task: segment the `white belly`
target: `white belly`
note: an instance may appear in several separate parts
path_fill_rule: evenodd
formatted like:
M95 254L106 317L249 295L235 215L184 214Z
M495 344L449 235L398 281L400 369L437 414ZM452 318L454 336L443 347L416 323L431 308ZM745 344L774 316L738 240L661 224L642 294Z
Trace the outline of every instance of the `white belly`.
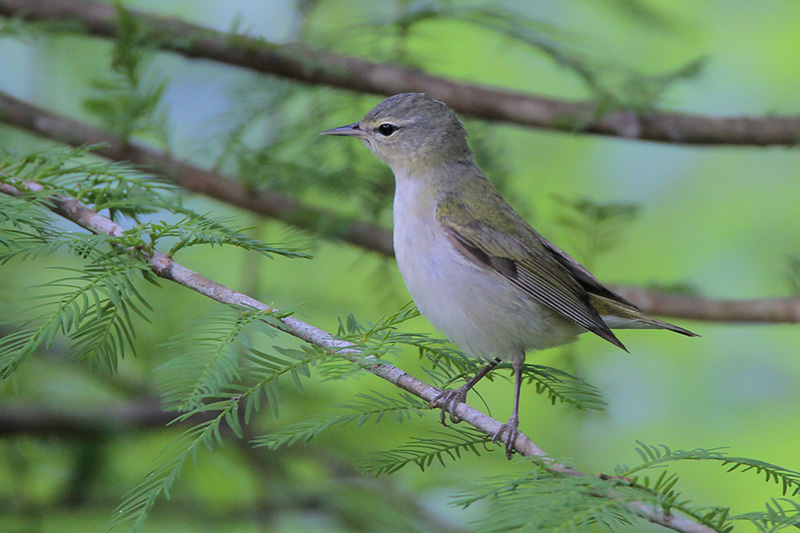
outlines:
M419 200L411 183L398 184L394 208L394 244L398 267L406 285L419 310L441 331L467 354L476 357L510 359L524 356L524 352L531 349L542 349L574 341L583 330L537 302L497 273L474 264L454 248L435 219L434 201Z

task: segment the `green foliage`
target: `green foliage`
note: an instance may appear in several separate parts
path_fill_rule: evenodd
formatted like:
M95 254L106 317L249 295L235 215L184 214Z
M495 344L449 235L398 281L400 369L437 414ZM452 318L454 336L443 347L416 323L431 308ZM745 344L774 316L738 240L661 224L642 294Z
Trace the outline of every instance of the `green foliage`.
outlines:
M787 275L790 286L794 294L800 294L800 256L789 256L789 266Z
M649 492L658 498L659 504L668 510L673 508L682 512L717 531L731 531L736 522L747 521L757 526L760 531L775 531L800 523L800 506L791 500L779 500L792 503L786 508L774 499L771 505L767 502L765 512L754 512L732 516L727 508L708 508L691 506L675 488L678 480L676 473L671 474L664 470L654 479L640 473L653 468L662 469L673 462L694 461L717 462L729 472L752 472L763 475L766 483L772 482L780 486L782 494L796 496L800 491L800 473L783 467L762 461L748 458L731 456L717 449L673 450L664 445L654 446L638 441L636 451L642 459L641 463L632 467L625 465L618 466L614 473L622 478L629 478L632 486Z
M95 95L84 100L83 105L87 111L99 117L108 131L119 136L127 142L133 134L143 134L152 135L165 146L168 144L167 114L161 99L167 87L167 81L158 74L153 72L150 66L154 51L153 44L148 41L136 17L117 3L117 22L119 30L112 55L110 74L105 78L96 80L93 84Z
M606 4L619 13L642 25L649 30L657 30L673 32L680 29L680 24L670 16L650 3L637 0L612 0Z
M613 249L619 241L620 235L625 228L634 221L638 214L638 207L632 204L614 203L600 204L588 199L572 200L555 196L554 199L563 207L557 220L575 236L580 240L576 245L576 255L587 268L591 269L597 257Z
M12 37L21 41L32 40L40 34L31 24L26 22L18 17L0 17L0 36L7 37Z
M607 404L603 398L601 391L581 378L559 369L540 365L525 364L523 368L523 381L529 383L534 383L537 394L546 394L552 404L561 403L566 403L580 409L604 410ZM497 368L512 368L507 364L500 364Z
M475 526L482 531L505 531L514 530L562 532L587 531L590 524L599 524L612 530L632 523L636 518L634 513L626 507L620 493L615 497L609 497L612 492L619 493L621 484L616 480L590 476L573 476L556 474L540 469L535 469L521 477L517 474L498 476L476 481L476 487L465 491L452 502L456 506L467 507L481 501L489 502L489 510Z
M267 335L274 335L274 329L265 326L264 322L276 319L273 313L251 310L233 311L228 309L189 325L184 332L163 347L175 355L155 370L164 408L169 410L188 411L201 407L205 399L216 397L230 383L241 378L239 367L239 351L251 346L245 332L249 329L254 329Z
M481 455L479 447L484 447L487 436L483 432L470 428L459 428L449 427L447 432L441 431L434 432L438 437L412 437L410 441L391 450L378 452L375 459L363 465L364 469L377 475L393 473L410 464L415 464L423 471L435 462L443 466L447 465L447 460L454 461L461 458L464 453L469 452L477 456Z
M174 186L126 166L95 161L89 147L16 154L0 152L0 182L15 185L25 179L45 187L42 192L23 192L19 197L0 195L0 266L66 256L70 264L50 271L56 279L37 289L45 294L31 310L33 318L16 318L14 330L0 338L0 368L6 378L26 359L35 357L62 336L70 341L72 355L113 371L122 357L133 352L137 331L153 317L145 282L155 282L142 253L161 249L173 254L192 245L230 246L268 256L306 257L296 249L266 244L251 238L233 221L195 213L181 205L182 197ZM200 449L218 450L230 434L274 451L312 440L327 431L379 421L405 423L432 411L425 402L409 395L357 394L354 400L252 440L249 430L258 413L281 411L281 391L288 380L301 390L311 375L340 381L411 348L418 352L429 376L439 386L449 386L473 374L479 366L445 341L402 330L418 313L412 305L374 323L359 322L352 314L340 322L339 336L362 349L368 360L353 360L309 346L264 348L261 334L274 335L284 315L247 309L227 309L200 320L186 322L182 332L161 347L168 360L155 371L164 408L178 412L175 423L190 426L163 451L150 472L118 508L112 525L140 529L159 496L169 495L188 458L198 461ZM514 474L480 481L456 501L456 505L486 504L489 511L476 524L483 531L516 529L582 531L594 524L613 529L637 522L636 502L690 517L718 531L729 531L734 524L752 525L763 532L800 526L799 473L766 462L730 456L717 450L673 450L640 444L641 464L617 467L617 477L562 476L523 462ZM384 222L393 184L387 170L356 142L319 142L318 131L355 121L376 99L254 75L231 96L236 106L203 129L213 134L204 140L217 168L234 175L251 190L275 190L336 207L337 212ZM374 46L358 53L426 68L436 68L437 54L415 54L420 41L414 30L441 21L458 21L469 27L485 29L547 57L580 80L597 103L597 113L621 107L643 112L655 106L669 87L700 72L702 61L691 61L664 74L648 75L616 61L599 60L574 36L553 25L499 8L446 2L404 1L381 12L397 11L351 31L335 27L333 43L340 48L367 33ZM152 67L157 39L148 39L135 16L118 6L119 36L112 52L111 69L101 75L84 107L126 141L140 135L168 144L163 98L167 83ZM694 506L677 488L679 479L669 466L684 461L712 461L731 471L751 471L778 485L786 498L768 501L763 511L732 515L727 508ZM487 436L469 428L447 428L379 453L365 468L375 474L395 472L412 463L426 471L435 463L452 468L463 455L480 455ZM578 254L588 264L611 248L622 227L633 220L637 211L632 205L561 200L568 212L562 222L582 238ZM523 377L552 403L563 402L581 409L602 409L605 405L599 389L567 372L539 365L525 365ZM55 194L72 197L122 223L136 221L120 238L69 230L47 211ZM470 129L470 141L488 175L502 186L507 177L503 152L485 123ZM649 4L636 0L613 0L619 12L662 30L671 24ZM0 32L27 39L48 33L48 27L0 17ZM305 15L331 2L303 1L297 41L308 37ZM800 285L796 260L792 265L792 284L800 292ZM319 220L319 232L330 231L330 220ZM310 476L319 485L318 470ZM363 499L352 504L363 509Z
M126 353L133 353L135 333L134 316L148 320L150 306L141 291L141 282L156 283L145 258L135 250L154 249L163 238L173 241L172 251L200 244L229 245L264 254L279 254L289 257L306 257L298 251L269 245L243 235L240 230L228 227L225 222L194 214L171 201L174 189L163 182L119 164L89 161L90 148L69 149L56 148L25 154L0 153L0 181L20 190L19 196L0 195L0 265L16 260L29 261L64 250L84 262L82 268L58 267L64 275L46 283L47 291L36 308L44 311L15 327L14 331L0 340L0 375L5 378L15 371L21 362L42 348L47 349L59 333L71 340L71 352L76 358L89 360L113 372ZM65 230L45 211L51 207L50 200L58 195L77 199L98 211L107 210L112 218L128 217L133 219L162 210L184 213L185 217L176 223L150 222L135 226L118 237ZM35 183L40 190L23 187L25 182Z
M746 513L729 517L729 521L745 521L755 526L760 533L771 533L776 532L790 528L795 529L800 529L800 503L789 499L784 498L780 499L773 499L769 502L765 502L765 511Z
M215 338L206 340L207 350L201 350L199 355L189 354L162 367L162 390L173 407L186 410L174 421L183 422L211 417L194 425L163 450L156 466L135 489L130 492L115 513L111 526L131 525L135 531L140 531L153 505L162 494L169 496L169 492L188 458L197 459L197 452L202 447L212 451L223 444L223 429L227 428L238 438L244 438L243 425L247 425L266 399L277 416L279 401L279 379L288 376L299 386L300 377L309 377L311 368L319 359L336 356L311 348L300 350L286 350L275 347L275 353L268 353L249 346L241 354L241 361L227 360L221 347L222 342L229 344L240 338L245 328L269 317L263 313L255 313L232 321L216 320L217 328L225 329L222 340ZM177 381L174 377L184 373L188 376Z
M522 476L512 474L477 480L474 488L467 490L453 503L464 508L482 500L490 505L490 510L478 525L480 530L501 531L521 529L535 531L585 531L590 524L600 524L612 529L641 520L642 505L660 509L667 513L680 513L715 531L731 532L735 524L746 521L756 526L759 531L777 531L800 524L800 504L793 500L774 500L766 505L766 511L732 515L727 507L697 507L676 490L678 476L663 469L668 463L680 461L714 461L728 467L728 472L753 470L764 475L767 480L782 483L783 493L797 494L798 473L757 460L728 456L718 450L672 450L665 446L650 446L638 441L636 450L642 459L639 465L616 467L615 476L576 476L556 473L539 466ZM652 468L661 469L657 477L630 476Z
M233 246L270 257L274 254L278 254L293 258L310 258L307 254L291 248L272 246L259 240L248 237L243 233L252 228L238 228L233 225L233 218L211 218L207 215L200 215L192 213L174 223L168 223L163 221L141 224L136 229L138 233L148 236L152 245L164 238L171 238L177 241L169 251L169 255L175 255L177 251L192 246L207 244L213 246Z
M546 395L551 404L564 403L571 405L577 409L604 410L607 405L600 390L579 377L559 369L542 365L526 364L522 368L523 383L534 383L536 392ZM479 370L481 365L476 365L474 361L469 362L464 370L459 371L457 366L451 366L451 363L460 364L460 359L434 357L436 368L428 373L438 385L448 387L459 381L464 380ZM509 363L500 363L484 379L492 381L498 370L510 369L513 377L513 369Z
M71 351L78 359L90 359L113 371L126 352L133 350L135 330L131 315L137 315L146 320L151 307L136 287L139 277L153 281L153 277L146 265L119 249L113 249L102 252L92 249L85 251L87 263L82 269L61 267L68 275L49 283L47 287L54 290L43 296L44 302L37 307L45 308L45 312L20 326L17 330L0 340L0 376L6 378L15 371L23 360L43 347L47 348L60 332L72 341Z
M633 68L620 63L610 63L592 58L589 53L577 51L570 42L577 38L573 35L566 35L545 23L528 19L512 11L492 7L458 10L450 15L454 18L493 31L513 41L530 47L544 54L560 66L573 73L584 85L597 102L597 116L610 109L625 108L643 113L658 104L664 92L678 81L698 77L703 65L703 59L696 59L671 72L657 75L647 75Z
M701 73L704 62L703 58L692 60L670 72L654 75L646 74L617 60L612 62L605 59L598 59L588 46L577 46L578 36L561 30L546 22L525 16L516 11L496 5L481 5L473 6L444 1L421 0L402 3L395 16L386 16L374 19L368 26L372 31L394 29L396 34L395 59L407 63L405 50L411 29L421 23L439 20L454 20L491 31L513 42L532 48L576 76L586 88L597 103L596 117L611 109L624 108L643 113L658 105L664 93L678 81L695 78ZM663 22L662 27L669 27L664 16L640 2L617 0L617 7L635 18ZM577 130L582 124L575 124Z
M6 175L0 177L4 182L13 184L15 180L35 182L43 186L44 190L40 192L25 191L26 200L48 208L47 199L54 194L63 194L79 201L98 212L107 211L109 218L118 222L122 216L138 220L141 215L153 213L161 209L180 210L180 203L176 195L177 189L161 178L140 171L128 165L117 163L101 162L90 158L93 146L75 148L57 147L26 153L16 153L0 150L0 167Z
M399 398L393 398L377 393L369 394L359 393L355 395L359 400L340 405L337 410L330 414L316 417L285 427L278 431L257 438L253 441L255 446L275 450L292 446L299 443L306 443L331 428L345 426L353 421L360 426L371 420L377 423L388 415L396 422L401 423L405 420L411 419L413 415L422 416L430 411L429 407L419 399L410 395L401 393Z
M234 107L209 125L215 135L200 141L208 146L208 153L218 154L213 162L215 168L235 177L252 189L284 192L296 197L318 198L320 194L338 200L339 210L356 216L376 220L391 204L393 181L388 169L358 143L333 139L321 143L318 134L325 129L358 120L375 103L373 99L336 92L326 88L306 88L278 80L259 78L242 83L231 97Z
M642 463L634 467L621 466L615 471L616 475L629 477L640 471L678 461L710 461L719 462L720 466L727 467L728 472L738 471L747 472L751 470L758 474L763 474L766 482L773 482L780 485L783 495L789 494L796 495L800 492L800 473L761 461L740 457L729 456L718 449L672 450L665 445L655 446L647 445L640 441L636 442L640 445L635 449L642 459Z

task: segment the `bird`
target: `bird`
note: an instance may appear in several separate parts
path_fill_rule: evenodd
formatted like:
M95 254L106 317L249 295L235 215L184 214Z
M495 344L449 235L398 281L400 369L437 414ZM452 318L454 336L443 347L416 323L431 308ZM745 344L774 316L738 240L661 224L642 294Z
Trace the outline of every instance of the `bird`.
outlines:
M393 242L397 265L405 284L419 311L469 357L489 361L475 376L456 389L444 389L430 404L441 409L442 424L448 411L454 424L459 421L454 408L466 400L467 393L501 361L510 362L514 371L515 391L511 417L493 436L493 441L503 444L510 460L519 431L519 401L526 353L571 343L582 333L591 332L623 350L628 351L611 329L662 329L693 337L696 333L645 314L638 307L602 284L589 270L537 232L504 199L475 162L462 121L449 106L422 93L407 92L390 96L374 107L358 122L324 131L320 134L356 137L392 170L396 181L393 208Z

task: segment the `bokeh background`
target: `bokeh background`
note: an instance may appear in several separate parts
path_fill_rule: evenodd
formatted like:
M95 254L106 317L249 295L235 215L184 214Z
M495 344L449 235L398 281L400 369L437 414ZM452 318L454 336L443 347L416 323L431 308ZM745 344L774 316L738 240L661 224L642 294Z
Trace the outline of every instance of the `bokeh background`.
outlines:
M672 145L530 129L466 118L467 130L488 171L515 206L548 238L590 264L600 280L634 286L682 286L710 298L742 299L797 295L800 280L791 258L800 255L800 155L796 148L718 147ZM584 472L610 472L616 464L636 462L635 440L683 449L725 447L730 453L799 469L800 341L796 325L720 324L675 320L702 335L694 340L661 332L622 332L629 355L594 337L529 359L575 372L601 389L609 405L605 412L583 412L549 402L529 387L523 392L521 429L553 456L569 458ZM187 465L168 499L161 499L147 523L146 531L380 531L384 530L467 531L485 509L480 504L462 511L450 499L478 478L520 468L498 450L420 472L415 466L376 479L359 468L376 453L439 430L437 412L399 425L390 419L331 430L309 444L271 453L256 451L231 436L228 445ZM606 88L624 100L639 93L628 84L632 76L665 74L702 59L700 70L667 86L656 107L713 116L800 114L800 4L792 1L573 1L471 2L463 4L515 12L559 47L597 69ZM167 83L161 106L170 149L175 155L350 215L390 226L391 174L353 141L315 136L317 132L357 120L382 97L300 84L210 62L155 52L146 75ZM400 62L451 78L566 99L596 98L574 72L542 51L496 31L444 15L401 27L396 22L416 8L454 9L455 2L287 1L127 1L124 6L169 15L218 30L238 29L276 43L296 42L375 60ZM161 451L181 430L162 426L107 428L91 433L4 431L0 444L0 531L101 531L125 494L142 480ZM391 259L266 220L211 200L187 194L183 201L197 211L234 216L259 238L309 247L313 260L264 259L217 248L189 250L180 259L189 267L333 332L349 313L368 323L397 310L410 299ZM0 409L30 408L78 419L143 400L158 402L153 370L171 357L168 342L219 307L181 288L166 286L147 291L156 319L138 328L138 356L125 358L115 376L70 359L59 344L25 364L14 378L0 385ZM102 126L84 103L98 94L96 81L109 77L111 42L72 34L15 37L4 33L0 39L0 90L53 111ZM683 494L700 504L730 506L735 514L762 509L765 501L782 495L776 485L760 483L754 473L727 474L717 465L686 464L677 469ZM301 392L286 382L278 419L266 411L253 426L257 435L354 399L354 392L395 394L393 388L369 374L338 382L315 376ZM613 246L591 257L580 257L587 239L561 220L569 207L560 199L636 205L638 215L613 228ZM0 270L0 318L11 322L54 273L46 267L69 265L74 259L53 257L30 263L9 263ZM513 386L506 378L482 385L469 402L503 421L509 415ZM53 144L0 124L1 148L22 151ZM421 377L420 361L412 351L392 362ZM433 331L423 317L403 325L410 331ZM163 148L163 138L149 131L138 139ZM291 338L264 339L266 345L297 346Z

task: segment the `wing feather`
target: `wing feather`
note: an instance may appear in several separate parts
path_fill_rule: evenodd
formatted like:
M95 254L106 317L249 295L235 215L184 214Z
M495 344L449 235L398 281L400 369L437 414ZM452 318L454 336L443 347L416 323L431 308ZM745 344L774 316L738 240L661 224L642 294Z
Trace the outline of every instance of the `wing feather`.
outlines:
M439 202L436 213L437 220L456 249L468 259L485 268L495 271L539 302L578 325L623 349L624 346L605 323L590 302L589 294L563 261L558 259L538 234L497 195L492 206L496 208L491 223L481 222L485 217L476 216L475 210L463 201L450 196ZM584 268L589 277L602 287Z

